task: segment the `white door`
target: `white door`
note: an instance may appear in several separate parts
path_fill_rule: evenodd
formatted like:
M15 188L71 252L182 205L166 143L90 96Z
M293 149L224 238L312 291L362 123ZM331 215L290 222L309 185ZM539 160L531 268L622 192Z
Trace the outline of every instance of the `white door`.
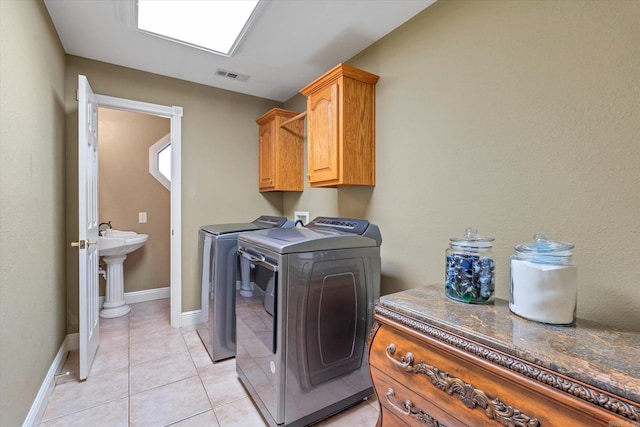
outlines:
M98 217L98 102L85 76L79 74L78 87L78 197L79 213L79 234L78 238L79 256L79 332L80 380L84 380L88 377L91 366L99 344L99 294L98 271L99 260L98 245L98 230L99 226Z

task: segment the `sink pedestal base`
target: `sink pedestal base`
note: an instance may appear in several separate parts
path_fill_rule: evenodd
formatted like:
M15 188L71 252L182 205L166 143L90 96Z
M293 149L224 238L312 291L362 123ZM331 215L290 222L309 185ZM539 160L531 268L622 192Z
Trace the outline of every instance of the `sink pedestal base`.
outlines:
M123 316L130 312L130 306L126 304L124 296L123 264L127 255L120 255L118 256L104 256L102 257L107 265L107 279L105 301L102 309L100 313L100 317L105 318L113 318Z

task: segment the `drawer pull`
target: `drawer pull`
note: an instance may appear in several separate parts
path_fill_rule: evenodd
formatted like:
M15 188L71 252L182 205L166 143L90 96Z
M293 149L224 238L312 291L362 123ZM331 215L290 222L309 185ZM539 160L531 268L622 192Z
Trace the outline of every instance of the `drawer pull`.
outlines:
M394 358L393 355L396 350L396 345L392 343L387 346L386 351L386 355L388 359L398 366L404 368L410 367L413 364L414 358L413 354L411 352L407 352L405 356L401 356L399 361Z
M429 427L447 427L423 411L413 405L413 403L408 399L404 401L398 400L396 404L392 399L395 397L395 392L393 388L389 388L386 394L386 400L392 407L403 415L413 417Z
M391 397L395 397L395 391L391 388L389 388L386 394L386 399L389 404L394 408L401 413L405 415L411 415L411 410L414 406L412 402L408 399L403 402L399 402L401 406L392 401Z

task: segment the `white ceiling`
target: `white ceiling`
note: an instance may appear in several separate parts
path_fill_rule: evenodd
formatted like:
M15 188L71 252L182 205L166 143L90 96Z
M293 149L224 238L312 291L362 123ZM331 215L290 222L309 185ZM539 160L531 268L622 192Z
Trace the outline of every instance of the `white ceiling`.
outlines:
M133 0L44 0L66 53L95 60L283 102L296 94L300 89L339 63L349 59L405 22L437 0L265 0L254 22L232 57L224 57L137 31L132 26ZM246 83L215 75L218 68L250 76Z

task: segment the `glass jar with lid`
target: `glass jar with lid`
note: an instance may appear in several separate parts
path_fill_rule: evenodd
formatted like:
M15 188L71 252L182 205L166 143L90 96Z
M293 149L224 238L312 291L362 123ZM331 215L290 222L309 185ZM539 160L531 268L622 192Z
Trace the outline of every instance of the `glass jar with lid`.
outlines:
M476 229L467 228L463 237L450 238L450 246L446 251L446 267L445 290L447 297L456 301L474 304L489 304L493 303L492 297L495 289L495 277L494 273L495 265L492 252L494 238L481 236Z
M577 268L573 260L571 251L574 247L573 243L551 240L545 232L535 233L533 241L516 245L515 251L510 260L510 300L509 307L512 312L527 319L543 323L558 325L574 325L576 318L577 294Z

